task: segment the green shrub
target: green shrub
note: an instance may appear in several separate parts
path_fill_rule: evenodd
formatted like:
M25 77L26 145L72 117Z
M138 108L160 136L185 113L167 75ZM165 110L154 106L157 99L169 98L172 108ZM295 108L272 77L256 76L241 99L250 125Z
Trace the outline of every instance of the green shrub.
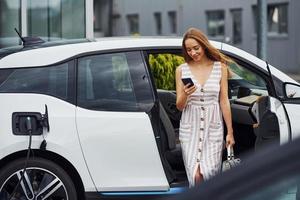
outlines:
M180 64L184 63L184 59L182 56L171 54L150 54L149 58L150 68L152 72L156 86L159 89L171 90L175 90L175 73L176 69Z

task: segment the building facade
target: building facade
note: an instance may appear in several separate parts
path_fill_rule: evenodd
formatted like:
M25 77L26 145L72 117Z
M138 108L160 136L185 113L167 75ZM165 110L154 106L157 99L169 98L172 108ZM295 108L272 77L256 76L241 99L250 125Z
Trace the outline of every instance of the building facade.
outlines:
M55 40L63 38L67 38L69 39L91 37L90 33L92 29L91 23L93 23L93 12L91 12L93 7L93 0L0 0L0 48L7 46L15 45L19 43L19 39L15 29L15 27L22 36L37 36L41 37L45 40Z
M256 32L257 10L257 0L217 0L213 1L209 0L202 0L198 1L192 0L125 0L113 0L113 24L112 32L114 36L133 35L153 36L160 35L171 36L169 35L181 36L188 27L196 27L202 29L208 36L211 40L223 41L233 45L255 55L257 51L257 36ZM300 18L300 0L267 0L267 17L268 21L267 52L267 59L271 64L288 73L300 73L300 39L298 36L300 33L300 26L298 21Z

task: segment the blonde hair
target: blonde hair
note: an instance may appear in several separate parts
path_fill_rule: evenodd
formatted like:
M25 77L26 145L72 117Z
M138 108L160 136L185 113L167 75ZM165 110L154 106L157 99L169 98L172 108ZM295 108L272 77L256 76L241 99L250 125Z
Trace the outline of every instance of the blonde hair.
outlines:
M182 44L183 54L184 58L187 63L191 61L193 59L188 55L187 50L185 45L185 41L190 38L195 39L201 46L204 50L206 57L213 61L218 61L227 65L234 62L232 59L222 53L216 48L213 46L212 46L207 37L201 30L191 27L193 28L189 28L185 33L183 37ZM231 77L231 72L228 67L228 77Z

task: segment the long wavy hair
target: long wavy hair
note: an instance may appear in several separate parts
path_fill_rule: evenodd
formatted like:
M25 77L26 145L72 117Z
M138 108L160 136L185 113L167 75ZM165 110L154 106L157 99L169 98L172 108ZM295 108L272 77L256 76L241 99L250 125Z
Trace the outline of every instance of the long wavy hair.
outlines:
M189 63L193 59L188 55L187 50L185 45L185 41L190 38L194 39L200 44L204 51L206 56L211 60L214 61L219 61L225 64L228 64L233 62L234 61L227 56L223 54L217 49L213 46L211 45L206 35L200 30L196 28L189 28L185 33L183 37L182 43L183 55L186 62Z

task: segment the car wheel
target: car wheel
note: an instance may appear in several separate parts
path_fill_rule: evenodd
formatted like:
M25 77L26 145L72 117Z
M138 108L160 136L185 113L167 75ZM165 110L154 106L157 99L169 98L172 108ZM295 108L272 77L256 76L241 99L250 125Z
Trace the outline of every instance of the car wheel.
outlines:
M27 164L27 168L23 178L19 185L15 190L15 188L19 181L22 175L23 170L25 163L25 158L13 161L1 169L0 176L0 200L27 200L31 199L40 200L44 199L51 200L77 200L76 190L71 178L65 171L65 170L58 165L51 161L45 159L39 158L30 158Z

